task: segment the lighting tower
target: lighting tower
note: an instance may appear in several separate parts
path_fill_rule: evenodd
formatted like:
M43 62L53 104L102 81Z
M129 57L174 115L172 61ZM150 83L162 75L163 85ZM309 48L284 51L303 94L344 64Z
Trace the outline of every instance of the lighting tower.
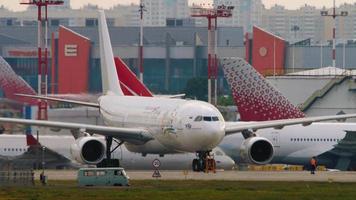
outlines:
M334 69L336 66L336 18L340 16L344 17L348 15L348 12L346 11L342 11L338 14L337 12L336 14L336 5L335 0L333 2L333 12L332 14L328 14L328 11L323 10L322 12L321 10L321 16L328 17L332 17L333 19L333 41L332 52L332 56L333 62L332 62Z
M48 85L47 80L48 82L48 37L48 10L48 6L55 5L59 5L63 4L63 1L59 0L24 0L19 3L25 5L32 5L37 6L38 10L38 36L37 40L38 54L38 95L47 95ZM37 120L47 120L48 116L47 115L47 101L43 100L38 100L38 107Z
M143 12L146 11L144 4L143 5L142 0L140 0L139 10L140 14L140 38L139 55L139 78L142 83L143 83Z
M292 32L294 32L294 39L293 46L292 61L292 71L294 74L295 66L295 48L297 41L297 33L300 29L300 27L296 25L293 25L291 29Z
M210 7L199 6L193 5L191 17L204 17L208 19L208 102L217 105L217 86L218 64L216 52L217 50L217 18L221 17L223 18L227 18L232 16L232 11L234 8L234 6L229 6L221 5L214 7ZM214 93L214 97L212 99L212 93ZM213 88L212 85L212 80L213 82Z

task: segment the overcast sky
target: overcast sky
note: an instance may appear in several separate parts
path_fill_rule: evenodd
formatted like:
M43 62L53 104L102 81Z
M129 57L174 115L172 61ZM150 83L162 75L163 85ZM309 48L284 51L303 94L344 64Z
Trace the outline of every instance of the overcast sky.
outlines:
M319 8L324 6L329 7L331 7L333 3L333 0L312 0L314 1L306 0L262 0L263 2L266 6L268 8L275 4L279 4L284 6L289 9L294 9L299 7L305 4L307 4L315 6ZM138 3L140 1L138 0L71 0L71 4L73 8L79 8L83 6L85 4L91 3L92 4L96 4L103 8L109 8L114 5L119 3L122 4ZM25 9L25 6L23 6L19 5L20 0L0 0L0 5L3 5L8 8L12 10L21 10ZM342 3L355 3L356 1L356 0L336 0L337 4L338 5ZM190 3L198 3L207 2L206 0L189 0ZM209 1L212 2L212 0Z

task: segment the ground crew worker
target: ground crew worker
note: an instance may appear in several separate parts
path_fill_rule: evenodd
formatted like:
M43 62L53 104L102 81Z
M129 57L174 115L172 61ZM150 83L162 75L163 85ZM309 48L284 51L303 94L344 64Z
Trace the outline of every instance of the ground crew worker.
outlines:
M315 174L315 171L317 167L317 162L316 157L312 157L311 161L310 159L311 170L311 174Z

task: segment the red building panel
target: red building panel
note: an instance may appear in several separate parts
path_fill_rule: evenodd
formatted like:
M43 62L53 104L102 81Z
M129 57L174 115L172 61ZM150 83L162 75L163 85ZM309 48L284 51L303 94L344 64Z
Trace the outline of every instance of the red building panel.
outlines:
M286 41L281 38L266 31L262 29L257 27L253 27L253 33L252 56L252 64L257 71L264 75L272 75L274 74L279 75L284 73Z
M89 39L62 26L61 25L59 29L58 46L58 94L70 94L87 93L88 91L89 60L90 50L91 44Z

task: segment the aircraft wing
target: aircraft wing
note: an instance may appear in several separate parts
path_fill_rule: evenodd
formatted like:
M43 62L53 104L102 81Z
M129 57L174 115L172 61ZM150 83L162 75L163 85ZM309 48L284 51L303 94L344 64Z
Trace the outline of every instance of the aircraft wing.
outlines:
M170 95L155 95L155 97L170 98L172 99L177 98L182 98L186 96L186 94L184 93L180 94Z
M255 131L259 129L272 128L278 129L282 129L285 125L286 126L301 124L304 126L307 126L315 122L334 120L343 120L349 118L356 118L356 114L346 114L344 115L335 115L327 116L315 117L297 118L293 119L273 120L269 121L253 122L227 122L226 125L225 130L225 134L228 135L242 132L243 131L250 130Z
M356 151L355 147L356 141L356 131L353 131L345 130L346 134L344 138L339 141L338 142L333 148L319 155L317 153L317 160L321 160L325 162L329 163L329 167L340 170L347 170L355 167L355 163L352 162L354 159L356 155Z
M99 104L97 103L86 102L74 100L63 99L59 98L44 96L33 95L21 94L15 94L15 96L25 97L37 99L41 99L50 101L61 102L73 104L84 106L99 108L100 108Z
M148 133L145 129L135 128L121 128L117 127L103 126L84 124L77 123L59 122L54 121L32 120L26 119L4 118L0 118L0 123L9 123L26 125L42 127L65 129L78 132L82 131L91 134L99 134L105 136L111 136L120 140L129 142L134 143L141 143L141 144L153 139L150 133Z

